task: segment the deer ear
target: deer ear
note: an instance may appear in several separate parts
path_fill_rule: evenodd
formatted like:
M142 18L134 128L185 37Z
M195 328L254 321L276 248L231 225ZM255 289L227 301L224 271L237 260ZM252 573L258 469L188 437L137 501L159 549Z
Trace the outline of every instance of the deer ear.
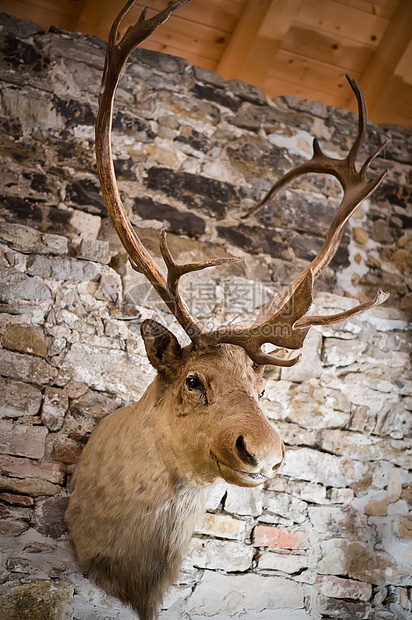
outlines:
M152 366L159 372L166 372L172 368L176 362L181 356L182 349L176 337L169 330L159 323L151 319L146 319L141 326L141 332L144 342L147 355Z

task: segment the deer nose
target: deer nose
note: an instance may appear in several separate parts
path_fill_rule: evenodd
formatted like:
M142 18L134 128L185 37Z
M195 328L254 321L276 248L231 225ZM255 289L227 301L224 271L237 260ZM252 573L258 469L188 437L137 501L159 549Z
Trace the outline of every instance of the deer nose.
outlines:
M236 450L238 455L242 462L253 467L257 468L261 464L256 456L254 455L247 449L244 437L243 435L239 435L235 443ZM272 460L271 466L265 468L265 470L270 470L270 467L273 473L278 470L282 463L284 458L285 452L283 442L281 442L281 452L280 459L278 455L275 464ZM265 461L268 459L264 459Z
M240 435L236 440L235 446L239 456L242 461L247 464L253 467L258 467L258 463L256 459L246 448L246 447L243 435Z

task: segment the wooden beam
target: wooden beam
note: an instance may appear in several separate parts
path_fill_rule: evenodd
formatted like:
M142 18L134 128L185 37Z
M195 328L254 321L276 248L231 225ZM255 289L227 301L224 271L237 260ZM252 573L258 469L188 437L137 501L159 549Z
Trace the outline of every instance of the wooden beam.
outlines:
M272 64L274 57L281 45L283 39L290 27L294 17L300 6L301 0L248 0L248 1L218 66L217 70L226 79L235 77L258 86L262 85Z
M93 34L107 40L113 21L124 4L124 0L85 0L81 13L76 26L77 31L87 34Z
M377 122L382 122L383 111L388 105L388 90L395 74L407 85L410 76L404 68L410 66L405 57L411 53L411 45L412 4L411 0L401 0L383 36L382 40L366 70L361 78L360 83L366 99L370 116ZM398 105L396 100L392 100L394 108Z

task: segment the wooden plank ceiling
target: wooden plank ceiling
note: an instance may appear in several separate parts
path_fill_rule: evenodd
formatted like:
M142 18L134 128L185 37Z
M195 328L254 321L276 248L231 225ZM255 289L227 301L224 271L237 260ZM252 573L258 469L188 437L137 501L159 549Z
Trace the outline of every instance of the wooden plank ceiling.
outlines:
M359 81L364 91L370 116L375 122L397 123L412 126L412 0L191 0L144 44L146 48L184 57L191 63L222 74L225 79L239 78L262 88L269 96L292 95L326 103L336 107L354 107L353 97L344 77L347 72ZM112 20L126 0L0 0L0 10L36 22L46 30L53 24L68 30L94 34L106 39ZM128 24L135 20L144 4L157 11L171 3L167 0L138 1L128 17Z

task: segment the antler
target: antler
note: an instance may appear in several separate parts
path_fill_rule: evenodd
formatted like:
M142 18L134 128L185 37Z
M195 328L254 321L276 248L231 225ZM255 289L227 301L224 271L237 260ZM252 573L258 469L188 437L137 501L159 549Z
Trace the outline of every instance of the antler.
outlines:
M355 165L355 161L366 134L366 111L363 96L356 82L347 76L358 102L359 110L358 135L346 158L341 160L326 156L321 150L318 141L314 139L314 154L311 160L298 166L278 180L260 203L244 217L253 214L271 199L284 186L299 175L311 172L330 173L339 180L343 188L343 198L322 248L310 265L281 293L262 308L254 324L249 328L225 327L206 333L180 296L178 285L182 275L209 267L235 262L241 258L222 258L181 265L175 262L167 245L166 234L163 230L160 236L160 249L167 268L167 278L162 274L137 236L127 216L118 191L111 151L111 139L113 104L116 88L121 74L130 53L160 25L165 22L176 9L186 4L190 0L178 0L150 19L146 19L147 8L143 10L136 24L130 27L119 40L119 27L137 0L129 0L115 20L110 32L101 87L99 94L99 109L96 124L96 159L102 191L108 210L117 232L128 254L132 267L145 275L191 339L196 347L227 343L242 346L255 364L272 364L290 367L300 360L300 356L287 360L273 355L282 349L297 349L302 347L305 338L312 325L329 324L344 320L385 301L389 295L380 291L374 299L359 305L348 311L328 316L304 316L312 303L313 281L329 263L336 252L342 237L344 225L358 204L373 192L383 179L386 171L369 181L365 180L365 174L374 158L382 151L386 144L382 144L366 161L358 172ZM279 347L270 354L264 353L261 348L267 342Z
M358 131L357 136L347 156L342 159L330 157L323 153L316 138L313 143L313 157L307 162L300 164L280 178L261 201L242 218L247 217L255 213L274 197L277 192L289 182L299 176L310 172L331 174L342 184L343 196L323 246L313 261L283 292L263 306L254 324L250 329L234 328L229 329L221 328L211 335L211 339L242 345L254 361L259 364L293 365L300 360L300 356L287 360L275 358L273 354L265 354L261 349L262 344L269 343L281 348L292 349L300 349L311 326L337 323L382 303L388 298L389 294L379 290L375 298L344 312L327 316L304 316L312 303L313 282L331 261L339 246L342 237L345 224L358 205L376 189L386 174L386 170L369 181L364 177L372 162L386 146L387 140L370 155L358 171L355 164L357 156L365 138L367 119L364 98L359 86L355 80L346 75L358 103Z
M163 276L152 258L137 236L127 216L119 194L113 163L111 145L112 116L115 91L122 71L131 52L156 29L167 20L174 11L190 0L178 0L150 19L146 19L147 8L143 10L136 24L129 27L123 37L119 39L119 29L124 19L134 5L136 0L129 0L115 20L110 31L101 88L99 94L99 107L95 130L97 167L102 190L108 211L121 241L129 256L132 267L145 275L181 325L195 343L204 332L199 322L192 314L178 292L178 283L181 275L209 267L234 262L242 259L234 258L222 258L192 264L176 265L167 246L166 235L162 230L160 245L162 255L168 269L167 279Z

